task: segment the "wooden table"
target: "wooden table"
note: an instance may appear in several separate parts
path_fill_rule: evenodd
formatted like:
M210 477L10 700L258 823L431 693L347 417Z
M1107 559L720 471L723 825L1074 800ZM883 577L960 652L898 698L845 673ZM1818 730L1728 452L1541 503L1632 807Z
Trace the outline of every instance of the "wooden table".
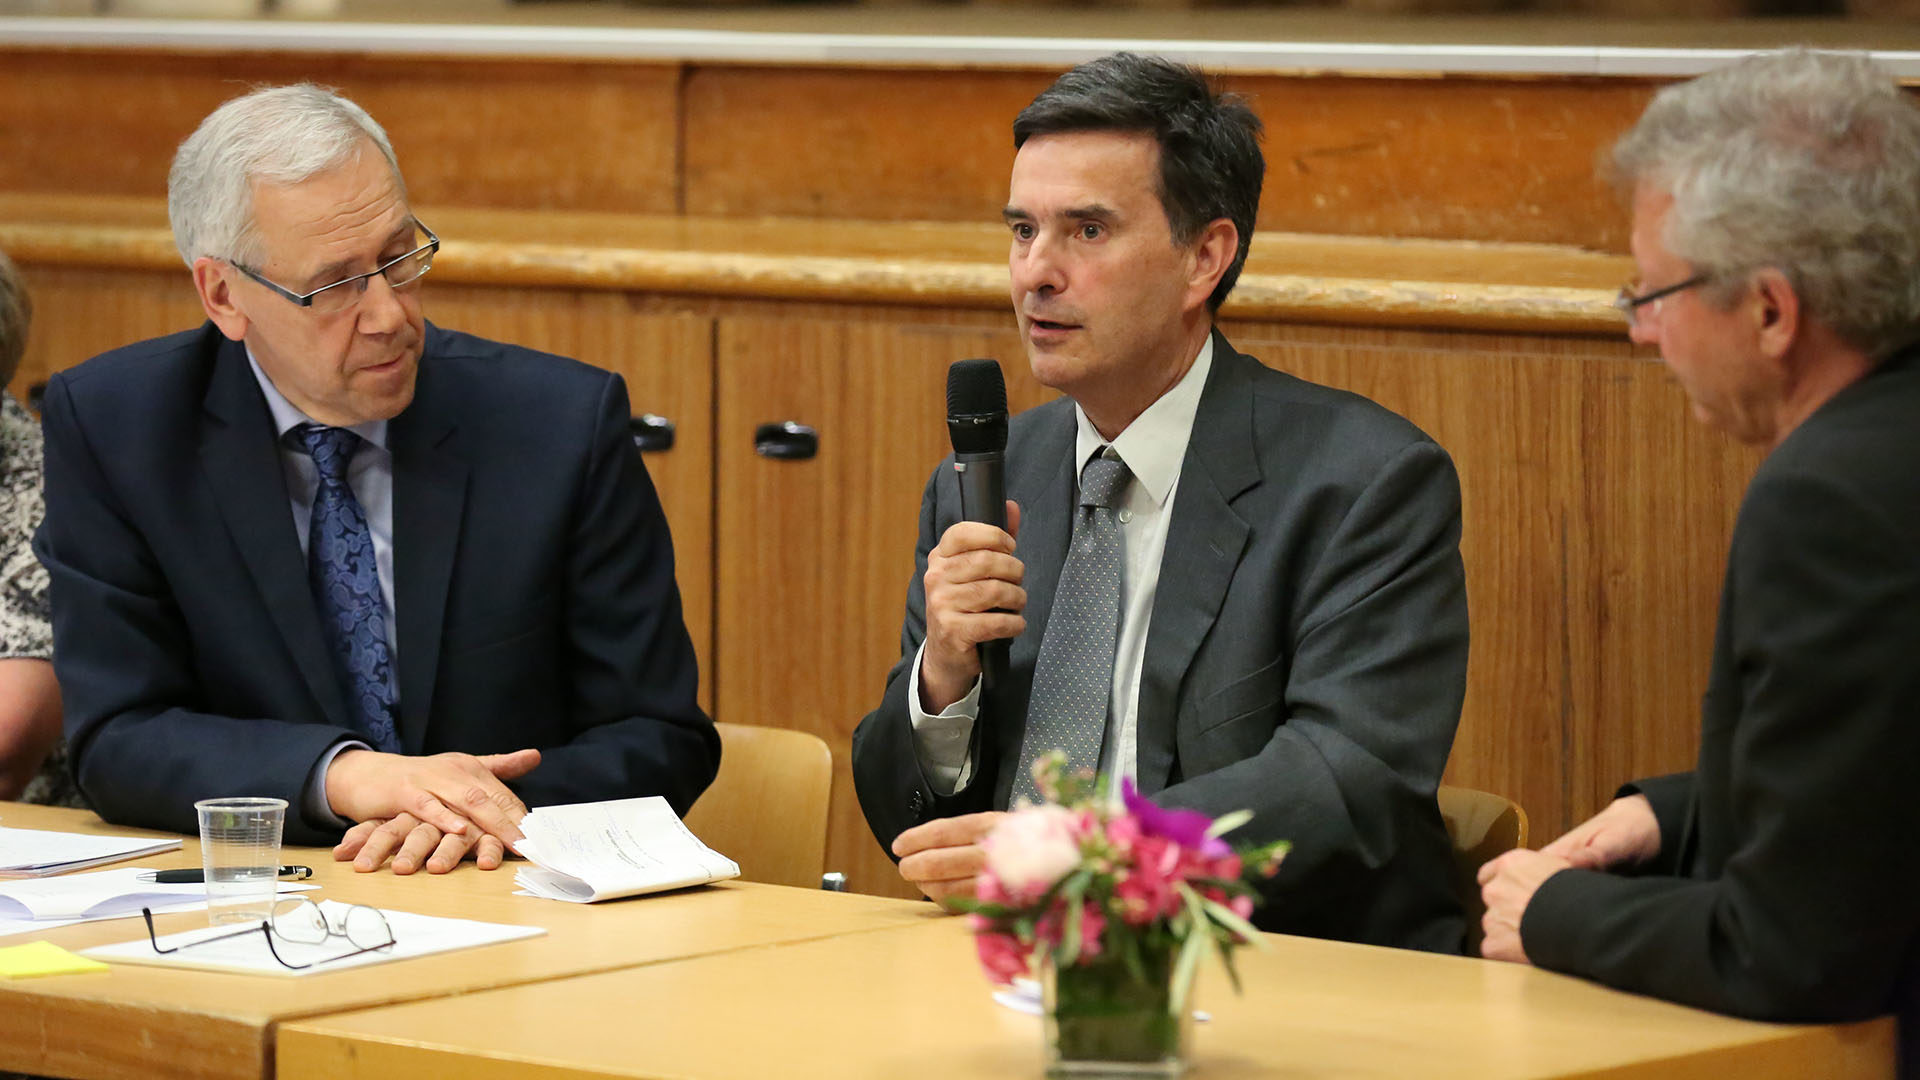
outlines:
M872 1077L1008 1078L1040 1075L1041 1021L993 1004L960 919L713 956L282 1025L278 1039L281 1080L358 1080L394 1076L503 1080L582 1080L589 1077L755 1078ZM1607 1077L1884 1078L1893 1076L1893 1021L1837 1026L1779 1026L1728 1019L1513 965L1273 935L1266 950L1244 954L1245 996L1235 997L1217 969L1203 976L1197 999L1213 1020L1195 1026L1195 1078Z
M273 1075L274 1028L286 1020L557 979L675 959L942 919L929 904L748 883L730 883L622 902L582 906L513 895L512 867L485 873L468 864L448 875L357 874L321 849L287 848L281 861L311 865L322 891L310 895L430 914L544 927L548 934L520 941L296 980L128 965L103 973L0 982L0 1068L75 1077L265 1077ZM16 827L139 834L143 831L105 825L88 812L0 803L0 824ZM144 936L136 919L79 924L37 936L72 949ZM120 865L199 867L198 840L188 837L181 850ZM204 914L184 913L156 918L162 934L204 924ZM0 938L0 946L36 940L35 934Z

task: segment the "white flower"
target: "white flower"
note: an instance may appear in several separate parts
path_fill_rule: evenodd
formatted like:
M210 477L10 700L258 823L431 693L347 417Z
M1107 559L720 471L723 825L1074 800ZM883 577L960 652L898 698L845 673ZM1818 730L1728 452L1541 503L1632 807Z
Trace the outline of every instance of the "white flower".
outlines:
M1052 804L1026 807L1009 813L983 840L986 868L995 877L1007 895L1018 904L1034 900L1079 865L1081 856L1075 829L1077 815L1061 807Z

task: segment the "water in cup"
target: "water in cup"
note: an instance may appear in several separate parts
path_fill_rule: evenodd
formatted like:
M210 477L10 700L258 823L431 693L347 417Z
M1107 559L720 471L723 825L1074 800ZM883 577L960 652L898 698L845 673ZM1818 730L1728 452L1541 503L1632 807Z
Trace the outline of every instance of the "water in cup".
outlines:
M263 921L270 916L276 897L281 836L287 801L274 798L223 798L196 802L211 924Z

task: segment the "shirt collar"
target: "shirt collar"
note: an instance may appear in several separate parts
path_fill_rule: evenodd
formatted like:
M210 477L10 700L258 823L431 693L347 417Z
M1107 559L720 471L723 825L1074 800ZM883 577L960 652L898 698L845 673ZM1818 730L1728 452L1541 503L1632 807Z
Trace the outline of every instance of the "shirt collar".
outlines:
M331 426L312 419L285 398L262 369L248 347L246 353L251 370L261 389L276 427L276 437L283 438L291 430L302 425ZM385 450L388 421L383 419L349 426L350 430L367 443Z
M1178 478L1190 438L1200 398L1211 368L1213 336L1209 334L1190 368L1175 386L1164 393L1108 444L1076 402L1076 474L1101 447L1109 444L1156 506L1164 506Z

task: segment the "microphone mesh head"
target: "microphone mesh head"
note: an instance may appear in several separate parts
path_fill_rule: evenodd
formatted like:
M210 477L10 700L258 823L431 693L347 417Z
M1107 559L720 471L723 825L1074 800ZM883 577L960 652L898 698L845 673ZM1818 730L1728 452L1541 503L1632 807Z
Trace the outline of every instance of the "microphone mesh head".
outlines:
M1008 407L1003 374L998 361L988 358L976 358L956 362L949 367L947 394L949 429L955 450L962 453L983 452L1005 449Z

